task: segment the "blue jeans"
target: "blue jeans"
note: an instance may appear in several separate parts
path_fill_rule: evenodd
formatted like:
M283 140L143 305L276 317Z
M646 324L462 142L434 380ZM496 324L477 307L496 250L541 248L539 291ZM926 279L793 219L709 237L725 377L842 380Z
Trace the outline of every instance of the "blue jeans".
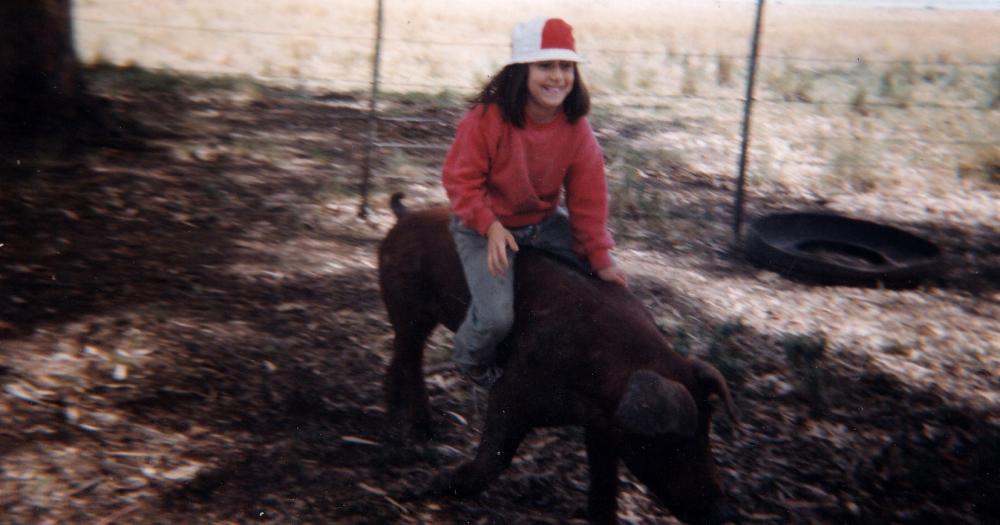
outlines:
M475 231L463 225L457 217L453 217L450 227L463 267L471 298L470 305L463 322L455 333L453 360L462 372L495 364L496 358L496 347L508 334L514 321L514 265L516 254L508 248L507 253L509 264L505 272L494 277L489 273L487 265L487 239ZM589 265L573 251L574 242L567 214L561 208L537 224L509 230L520 248L531 247L545 251L570 264L574 264L589 271Z

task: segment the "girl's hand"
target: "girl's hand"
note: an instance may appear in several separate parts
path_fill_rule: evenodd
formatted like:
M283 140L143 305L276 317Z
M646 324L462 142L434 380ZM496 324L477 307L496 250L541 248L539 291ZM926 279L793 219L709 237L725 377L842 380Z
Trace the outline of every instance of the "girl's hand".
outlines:
M512 234L497 221L494 221L489 227L487 232L488 248L488 256L487 263L490 274L495 277L503 273L507 270L509 264L506 252L508 247L515 252L519 250L518 246Z
M616 265L607 267L597 271L597 274L600 279L617 284L625 288L628 288L627 277L626 272Z

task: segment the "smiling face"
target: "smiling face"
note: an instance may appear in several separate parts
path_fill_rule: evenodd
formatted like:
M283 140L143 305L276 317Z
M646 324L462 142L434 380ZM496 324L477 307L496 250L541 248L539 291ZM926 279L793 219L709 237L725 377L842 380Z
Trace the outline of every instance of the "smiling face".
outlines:
M568 61L544 61L530 63L528 69L527 84L528 98L525 110L528 116L536 122L547 122L556 116L557 112L562 109L562 104L573 88L575 77L575 63Z

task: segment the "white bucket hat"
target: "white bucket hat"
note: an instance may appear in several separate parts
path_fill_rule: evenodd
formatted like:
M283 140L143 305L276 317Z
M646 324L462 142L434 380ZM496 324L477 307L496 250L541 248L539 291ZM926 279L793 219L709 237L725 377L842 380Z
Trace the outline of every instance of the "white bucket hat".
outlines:
M517 24L512 31L511 50L511 57L507 64L526 63L553 60L580 62L585 60L576 53L572 27L562 19L554 18L537 17Z

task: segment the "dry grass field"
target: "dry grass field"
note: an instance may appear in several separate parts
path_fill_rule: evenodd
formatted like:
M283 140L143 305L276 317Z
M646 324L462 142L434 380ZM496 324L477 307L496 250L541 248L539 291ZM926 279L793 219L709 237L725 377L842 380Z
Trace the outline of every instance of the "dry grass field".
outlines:
M779 183L809 194L833 195L858 189L900 195L915 192L937 199L964 174L973 179L988 177L1000 159L996 149L1000 140L1000 11L957 11L914 9L870 9L771 5L766 12L751 145L751 184ZM580 51L590 59L584 70L598 108L626 109L626 114L652 120L651 132L631 144L642 150L669 150L697 169L731 174L735 169L753 5L741 3L633 1L624 2L510 1L499 8L485 2L386 0L381 86L387 92L468 94L502 64L507 55L508 33L514 22L537 13L559 14L576 25ZM123 0L81 0L76 7L79 48L84 60L201 73L247 75L276 82L336 90L367 91L370 82L375 26L375 2L301 0L240 2L239 7L186 0L152 4ZM984 204L963 201L940 206L966 209Z
M117 62L132 61L152 66L187 67L227 66L246 73L282 72L327 78L347 73L349 78L366 82L367 73L350 68L354 65L368 65L370 41L354 47L346 43L372 39L375 29L375 1L247 0L238 7L184 0L154 4L125 0L80 0L76 5L81 53L90 61L99 56ZM673 53L746 54L755 9L750 3L636 0L612 2L551 0L503 2L503 6L466 0L391 0L384 2L387 72L397 72L406 67L453 68L446 77L422 75L419 79L462 83L479 79L468 75L483 67L487 75L505 59L510 28L519 20L539 14L564 17L576 27L580 51L592 57L598 50L622 50ZM858 57L917 61L996 61L1000 46L995 30L998 14L994 11L962 11L799 7L771 4L767 7L763 54L852 60ZM613 69L615 62L595 58L591 69ZM409 41L435 45L405 45Z

